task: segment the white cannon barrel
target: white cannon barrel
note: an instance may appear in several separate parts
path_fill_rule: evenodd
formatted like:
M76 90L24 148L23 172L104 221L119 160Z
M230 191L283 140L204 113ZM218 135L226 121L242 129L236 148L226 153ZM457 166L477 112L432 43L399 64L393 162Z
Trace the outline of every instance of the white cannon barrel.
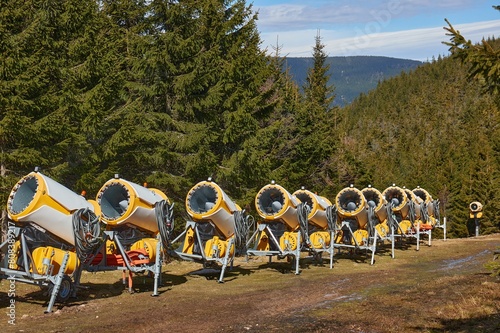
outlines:
M157 189L151 189L123 179L116 177L107 181L98 192L96 200L100 207L102 221L112 228L119 225L132 225L149 232L156 233L159 231L155 212L155 204L162 200L168 201L167 197L164 193Z
M235 223L234 212L241 211L241 208L236 204L230 198L216 183L209 180L200 182L191 188L187 195L185 204L188 214L192 217L195 222L206 222L211 221L219 231L227 238L231 236L235 233Z
M16 222L32 222L71 245L75 244L72 220L74 211L83 208L87 208L99 214L99 209L95 203L87 200L82 196L76 193L40 172L34 171L20 179L14 186L8 198L7 207L9 218Z

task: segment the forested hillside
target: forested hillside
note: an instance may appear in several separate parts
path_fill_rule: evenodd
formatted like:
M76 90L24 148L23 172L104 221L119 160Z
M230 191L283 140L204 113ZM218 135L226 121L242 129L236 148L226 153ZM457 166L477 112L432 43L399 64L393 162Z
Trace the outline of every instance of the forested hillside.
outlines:
M403 72L407 73L423 64L422 62L413 60L376 56L347 56L343 57L336 56L332 57L328 57L326 62L330 67L329 73L330 78L328 83L336 87L336 97L334 101L334 105L344 106L350 103L362 93L366 93L375 88L382 81L398 75ZM313 66L314 58L299 58L287 57L286 64L294 81L300 86L305 83L308 69Z
M179 225L183 225L184 203L188 190L196 183L211 177L240 205L253 215L255 194L273 179L292 192L303 186L333 200L338 191L351 184L361 188L370 184L382 190L393 183L412 189L420 185L441 201L442 216L448 216L453 236L465 236L469 201L478 200L486 206L482 232L492 232L498 226L500 143L498 102L482 88L481 82L468 77L468 68L455 58L441 58L395 77L383 81L373 90L344 107L334 106L332 100L340 92L329 84L329 68L320 38L316 40L312 62L303 85L296 85L289 71L283 71L287 61L278 52L266 54L261 50L255 14L245 1L112 1L74 0L37 2L6 0L0 10L0 201L5 203L12 187L23 176L39 166L44 173L76 192L86 190L89 198L94 198L101 185L117 173L126 179L160 189L174 202Z
M478 82L468 78L467 68L454 59L444 58L422 66L409 74L404 74L381 83L377 89L359 98L344 110L345 115L339 153L345 164L344 173L339 175L341 181L366 184L370 183L382 188L392 183L412 189L418 186L425 188L440 200L442 212L451 222L451 233L462 236L468 235L465 226L468 216L468 204L473 201L486 202L484 229L499 223L495 216L498 209L499 166L498 153L500 135L498 125L500 119L497 105L489 95L485 94Z

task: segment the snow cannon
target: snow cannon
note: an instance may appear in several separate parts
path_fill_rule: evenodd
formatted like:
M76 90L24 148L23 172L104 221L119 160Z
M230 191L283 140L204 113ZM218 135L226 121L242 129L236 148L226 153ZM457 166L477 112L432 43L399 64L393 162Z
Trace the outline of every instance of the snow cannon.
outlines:
M351 185L351 186L343 189L338 193L335 199L335 204L337 212L337 219L342 222L341 231L336 236L335 243L342 243L347 245L364 246L368 244L368 239L369 235L367 229L369 217L368 212L368 204L362 192Z
M200 182L191 188L187 195L185 204L187 212L195 222L201 223L208 222L212 222L218 232L219 236L223 239L227 239L235 234L235 224L234 213L242 209L230 199L225 192L214 182L210 180Z
M367 213L368 205L364 195L359 189L355 188L351 185L351 187L344 188L338 193L335 200L335 204L337 208L337 212L341 220L346 220L355 221L355 229L366 229L368 221L368 215Z
M406 234L412 228L412 224L414 217L412 209L412 202L408 198L408 196L404 189L393 184L393 185L385 189L382 193L392 208L392 212L396 220L398 233Z
M137 228L155 236L159 231L155 208L156 203L162 201L169 201L166 195L158 189L148 188L126 180L122 179L117 175L112 179L108 180L101 188L97 194L96 200L100 207L102 221L111 229L122 226L130 226L133 228Z
M204 268L221 269L218 281L222 284L225 270L228 264L232 262L236 253L244 252L245 241L247 236L247 220L244 216L244 211L209 177L208 180L199 182L190 189L186 197L185 203L186 211L193 220L187 221L185 229L172 243L180 242L180 246L171 253L181 259L203 263Z
M379 190L370 186L369 186L361 190L367 202L368 206L372 208L379 223L382 223L387 220L387 211L386 207L387 205L387 201Z
M74 246L75 244L72 219L73 219L73 213L81 208L87 208L99 215L99 208L96 202L87 200L82 196L74 192L52 179L44 175L36 169L19 180L14 186L8 198L7 207L8 214L10 219L16 222L30 222L40 227L45 231L59 238L69 245Z
M62 302L68 300L71 295L76 296L76 289L73 284L79 284L79 272L80 262L76 251L76 245L74 233L74 219L81 216L83 211L99 214L99 207L95 201L88 201L81 195L77 194L54 180L44 175L37 169L22 178L15 184L8 198L7 205L8 217L16 223L9 223L9 238L0 245L0 264L0 279L5 278L25 283L36 285L47 290L50 298L46 312L51 312L56 300ZM98 218L88 222L89 227L100 224Z
M421 215L421 207L423 203L423 200L412 191L404 187L403 188L407 196L408 201L411 203L410 208L412 210L411 214L413 214L415 219L416 220L420 220L422 216Z
M377 230L378 234L383 238L387 237L389 232L389 228L387 222L387 201L379 190L370 186L369 186L361 190L367 202L368 206L373 212L373 216L375 219L373 227Z
M482 216L483 205L479 202L477 201L475 201L470 203L469 208L470 218L481 218Z
M407 195L403 189L395 185L392 185L384 190L382 194L386 199L389 204L391 205L393 213L400 217L401 220L407 218L409 211L409 203Z
M318 195L308 190L304 189L301 189L294 192L292 196L294 196L302 202L307 204L310 209L308 216L308 221L312 224L317 228L324 230L328 230L328 223L326 215L326 209L333 204L326 198Z
M318 195L303 188L302 189L295 191L292 196L294 196L309 207L309 212L307 217L308 221L308 233L312 248L317 249L328 247L331 240L330 230L333 229L333 222L328 221L327 212L326 213L328 207L332 206L332 203L326 198Z
M255 204L258 214L267 222L282 222L286 227L287 231L296 231L299 227L300 223L297 209L301 201L296 197L292 195L284 188L273 181L272 183L265 186L257 193L255 200Z
M241 208L236 204L232 200L210 177L207 181L202 181L193 186L188 193L185 201L187 213L192 217L194 223L188 223L186 227L186 235L182 249L182 253L193 254L200 253L202 258L220 259L234 255L234 245L237 219L241 216ZM200 239L194 236L199 234Z
M277 254L278 256L297 255L296 251L300 251L300 245L307 232L305 229L307 222L307 215L305 207L297 197L291 194L283 187L272 181L271 184L266 185L260 189L255 198L255 206L258 213L263 220L258 223L256 230L252 238L254 245L248 254L268 255Z
M439 209L437 200L433 200L432 196L423 188L418 187L412 190L416 197L422 199L418 201L420 201L422 221L426 224L432 226L436 225L436 218L438 215L438 209Z

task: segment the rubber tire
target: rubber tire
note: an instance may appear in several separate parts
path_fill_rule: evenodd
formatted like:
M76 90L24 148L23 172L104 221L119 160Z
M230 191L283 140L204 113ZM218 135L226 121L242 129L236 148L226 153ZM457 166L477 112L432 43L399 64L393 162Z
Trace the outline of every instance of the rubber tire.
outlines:
M71 279L68 275L63 275L63 276L59 290L58 295L57 293L56 300L59 302L63 303L67 301L71 296L74 288L73 283ZM48 292L49 297L52 293L54 286L55 285L51 282L49 285Z

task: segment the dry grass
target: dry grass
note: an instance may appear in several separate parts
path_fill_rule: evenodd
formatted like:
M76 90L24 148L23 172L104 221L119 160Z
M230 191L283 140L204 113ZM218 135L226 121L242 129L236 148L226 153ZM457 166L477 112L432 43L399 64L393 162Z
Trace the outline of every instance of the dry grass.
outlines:
M234 269L226 275L224 284L191 273L201 268L200 264L175 261L165 265L160 297L150 297L154 282L150 277L134 276L135 294L124 291L120 272L83 273L82 282L88 289L79 291L79 298L66 304L58 304L52 314L43 314L48 299L38 289L30 285L18 283L16 287L16 326L7 325L7 318L1 319L2 332L90 332L98 330L148 332L154 331L183 332L201 331L206 332L366 332L500 332L500 281L490 275L483 265L493 258L492 252L500 243L500 234L467 239L433 240L431 248L422 243L420 251L415 251L415 244L398 247L395 259L391 259L386 247L377 253L375 266L369 265L369 259L363 256L337 255L334 268L330 270L326 259L323 266L317 266L306 259L301 260L301 275L295 275L290 264L284 260L268 264L266 258L252 258L247 262L242 258L236 258ZM6 282L0 283L0 306L7 306Z

